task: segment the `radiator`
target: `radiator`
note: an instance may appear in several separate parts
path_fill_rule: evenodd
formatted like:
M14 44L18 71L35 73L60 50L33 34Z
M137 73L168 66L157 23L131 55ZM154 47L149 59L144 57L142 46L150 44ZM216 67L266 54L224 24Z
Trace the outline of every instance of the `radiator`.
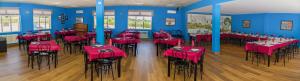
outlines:
M18 42L17 38L18 34L9 34L5 35L0 35L0 37L6 38L7 42L7 44L17 43Z
M150 38L148 36L148 32L150 31L139 31L140 33L140 37L143 38Z

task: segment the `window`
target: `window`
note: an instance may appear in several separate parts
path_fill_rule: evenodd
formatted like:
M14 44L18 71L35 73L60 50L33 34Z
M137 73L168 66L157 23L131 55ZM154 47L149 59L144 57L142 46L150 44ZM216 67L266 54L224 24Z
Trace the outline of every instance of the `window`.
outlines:
M19 32L20 30L20 22L19 9L17 8L0 8L0 33L13 32Z
M128 14L128 29L140 29L151 30L152 26L152 11L129 11Z
M76 17L76 23L83 23L83 17Z
M105 10L104 17L104 28L107 29L114 29L115 27L115 12L111 10L107 10L106 12ZM94 28L96 28L96 24L97 24L96 20L97 20L96 16L96 12L93 12L94 18Z
M39 10L35 9L37 10L33 10L33 18L34 22L33 20L34 24L34 30L49 30L51 27L51 17L52 11L48 10Z

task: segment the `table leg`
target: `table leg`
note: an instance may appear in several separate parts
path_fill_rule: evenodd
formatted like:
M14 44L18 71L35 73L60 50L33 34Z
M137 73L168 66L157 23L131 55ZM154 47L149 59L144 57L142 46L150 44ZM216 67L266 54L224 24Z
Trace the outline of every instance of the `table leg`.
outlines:
M135 57L138 52L138 47L137 49L138 45L136 42L135 47Z
M90 66L91 72L91 76L90 74L91 78L91 81L93 81L93 69L94 65L92 61L91 63L91 68Z
M170 77L170 68L171 70L170 65L171 65L170 62L170 57L168 57L168 77Z
M117 64L118 62L117 67L118 73L118 77L121 77L121 58L119 58Z
M270 65L270 56L268 54L268 68Z
M248 50L246 53L246 58L245 58L247 62L248 60Z
M87 55L88 54L84 53L84 59L85 71L85 78L87 73L88 68L87 59Z
M158 53L159 49L158 48L159 48L159 44L156 44L157 47L156 46L157 51L156 49L157 53L156 51L158 57Z
M240 39L240 41L239 45L242 46L242 39Z
M69 44L70 48L69 51L71 55L72 52L72 43Z
M58 61L57 54L58 56L58 52L59 51L55 52L55 68L56 68Z
M197 81L197 64L194 64L194 81Z

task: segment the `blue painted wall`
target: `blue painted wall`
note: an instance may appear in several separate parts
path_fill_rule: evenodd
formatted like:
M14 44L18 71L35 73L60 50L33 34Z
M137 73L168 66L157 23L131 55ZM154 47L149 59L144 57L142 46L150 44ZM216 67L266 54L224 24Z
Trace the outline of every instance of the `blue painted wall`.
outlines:
M113 31L113 36L118 34L126 30L127 29L128 21L128 11L131 10L152 10L154 14L153 13L152 22L152 30L149 32L153 32L161 30L159 29L168 30L182 30L183 26L182 21L183 23L183 20L181 16L182 13L178 12L175 14L169 14L168 15L167 10L176 10L175 8L159 7L141 6L109 6L105 7L105 10L114 10L115 12L115 28ZM85 8L72 8L66 9L66 12L69 16L70 21L67 22L66 27L72 27L75 22L75 18L78 16L80 16L84 17L84 23L87 24L88 24L89 30L93 30L94 23L94 19L92 14L95 9L94 7L89 7ZM166 26L165 23L165 19L167 18L175 18L176 20L176 25L174 26ZM84 14L76 14L76 10L83 10L84 12ZM150 36L153 34L149 33L149 37ZM147 31L149 30L144 30Z
M84 24L88 24L89 30L93 30L94 20L93 22L94 18L91 12L95 11L95 7L77 8L64 8L49 6L33 4L21 3L0 3L0 7L19 7L20 11L21 20L20 25L21 23L20 32L22 33L33 30L33 15L32 13L33 9L47 9L52 10L53 14L52 13L51 23L52 29L49 31L53 32L56 30L60 30L63 28L68 28L72 27L75 22L75 18L78 16L84 17ZM107 6L106 8L105 6L105 10L113 10L115 11L116 25L115 29L113 31L113 35L115 35L127 29L128 14L128 10L152 10L154 13L152 21L152 28L151 32L159 31L160 29L167 30L175 30L179 29L182 30L183 26L182 22L183 22L181 15L183 13L177 12L177 14L167 14L167 10L176 10L175 8L159 7L136 6ZM63 13L67 14L69 19L64 25L62 24L58 21L58 16L62 13ZM176 20L176 25L174 26L166 26L165 23L165 19L167 18L175 18ZM76 10L84 10L84 14L76 14ZM149 36L153 35L150 32ZM20 33L18 32L12 32L15 33ZM10 34L12 33L8 33L6 34Z
M52 20L51 25L52 29L50 30L52 34L55 30L60 30L63 25L64 24L62 24L58 21L58 17L62 12L63 14L65 10L64 8L49 6L33 4L21 3L7 3L1 2L0 5L0 7L18 7L20 11L20 16L21 20L20 25L20 31L22 33L30 31L33 31L33 9L45 9L52 10L51 22ZM13 34L11 33L0 33L3 34ZM15 33L15 34L20 32L14 32L12 32Z
M282 13L264 13L260 14L248 14L232 15L232 31L236 31L248 33L252 33L253 32L263 34L271 34L280 35L288 37L294 37L300 39L300 14ZM280 30L281 21L283 20L292 20L293 22L293 28L291 31L287 30ZM250 28L243 28L242 25L242 20L249 20L251 21L251 25Z
M265 19L264 16L265 18L264 14L245 14L243 15L232 15L232 31L236 31L239 32L237 31L248 33L264 33L264 23ZM251 22L250 27L251 28L243 28L243 24L242 26L243 20L249 20Z

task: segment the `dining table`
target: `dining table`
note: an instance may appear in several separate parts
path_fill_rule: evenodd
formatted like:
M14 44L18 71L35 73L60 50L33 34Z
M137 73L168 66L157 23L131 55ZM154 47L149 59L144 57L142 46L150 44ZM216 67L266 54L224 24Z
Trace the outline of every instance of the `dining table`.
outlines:
M42 32L40 33L28 33L23 35L17 36L17 39L22 40L29 41L37 39L46 38L51 38L51 34L50 33L46 33Z
M137 48L138 47L138 43L142 42L140 41L142 40L137 38L131 37L115 37L117 38L112 38L111 40L114 45L120 48L124 48L122 49L126 50L126 53L129 53L129 50L128 50L130 46L134 47L132 49L132 52L133 50L135 57L138 51Z
M154 39L165 38L169 38L171 35L169 33L165 32L155 32L154 31L153 36Z
M121 60L123 57L127 57L127 54L122 50L118 48L111 45L93 45L91 46L84 46L84 50L85 54L84 53L85 69L85 73L86 73L88 68L88 64L91 64L90 68L91 72L91 81L93 81L93 71L94 65L97 60L98 59L113 58L117 58L117 71L118 77L121 77ZM105 53L101 55L98 54L102 54L100 52L100 50L111 50L113 53L115 55L111 55L112 53Z
M69 46L70 50L69 51L71 55L73 49L72 48L72 44L79 43L80 43L81 47L83 43L81 42L87 42L88 38L87 37L79 36L65 36L64 39L64 43L65 41L64 46L67 45Z
M130 37L138 39L140 39L140 33L138 32L125 32L118 34L118 37Z
M59 30L61 31L56 31L55 34L57 36L65 36L72 35L76 35L76 31L74 30Z
M49 41L39 41L31 42L28 49L28 54L30 55L36 52L43 51L48 50L46 51L51 51L53 53L55 61L55 69L58 62L58 60L57 55L59 50L61 50L61 47L57 44L55 40L51 40Z
M227 39L231 40L233 39L238 40L240 46L245 42L253 41L262 40L267 40L268 38L268 36L261 35L255 34L251 34L239 33L223 32L220 35L220 39L224 41ZM210 33L207 33L203 34L190 34L190 38L191 40L195 40L197 42L211 42L212 40L212 34Z
M171 63L171 58L178 58L183 60L187 60L190 61L191 64L193 64L194 81L197 81L197 66L198 68L197 64L200 62L202 62L200 67L202 68L200 70L202 73L203 69L203 63L205 51L205 48L204 47L200 47L186 46L178 46L171 48L165 51L164 52L164 56L168 57L168 74L167 72L168 77L170 77ZM176 52L178 52L176 53L180 55L175 55L172 53ZM177 51L180 50L180 52ZM187 54L185 55L182 54Z
M270 58L274 53L277 50L281 48L283 48L292 44L296 44L300 41L296 39L280 38L271 38L270 40L266 40L251 42L247 42L244 49L245 49L246 53L246 60L248 60L248 52L251 51L255 51L259 53L264 54L268 56L268 66L270 66Z
M165 46L167 48L170 46L176 46L176 45L184 43L183 39L179 38L176 38L170 37L168 38L161 38L153 39L154 44L156 44L157 48L156 46L157 54L156 52L157 56L159 55L159 51L164 49L159 49L160 46Z

